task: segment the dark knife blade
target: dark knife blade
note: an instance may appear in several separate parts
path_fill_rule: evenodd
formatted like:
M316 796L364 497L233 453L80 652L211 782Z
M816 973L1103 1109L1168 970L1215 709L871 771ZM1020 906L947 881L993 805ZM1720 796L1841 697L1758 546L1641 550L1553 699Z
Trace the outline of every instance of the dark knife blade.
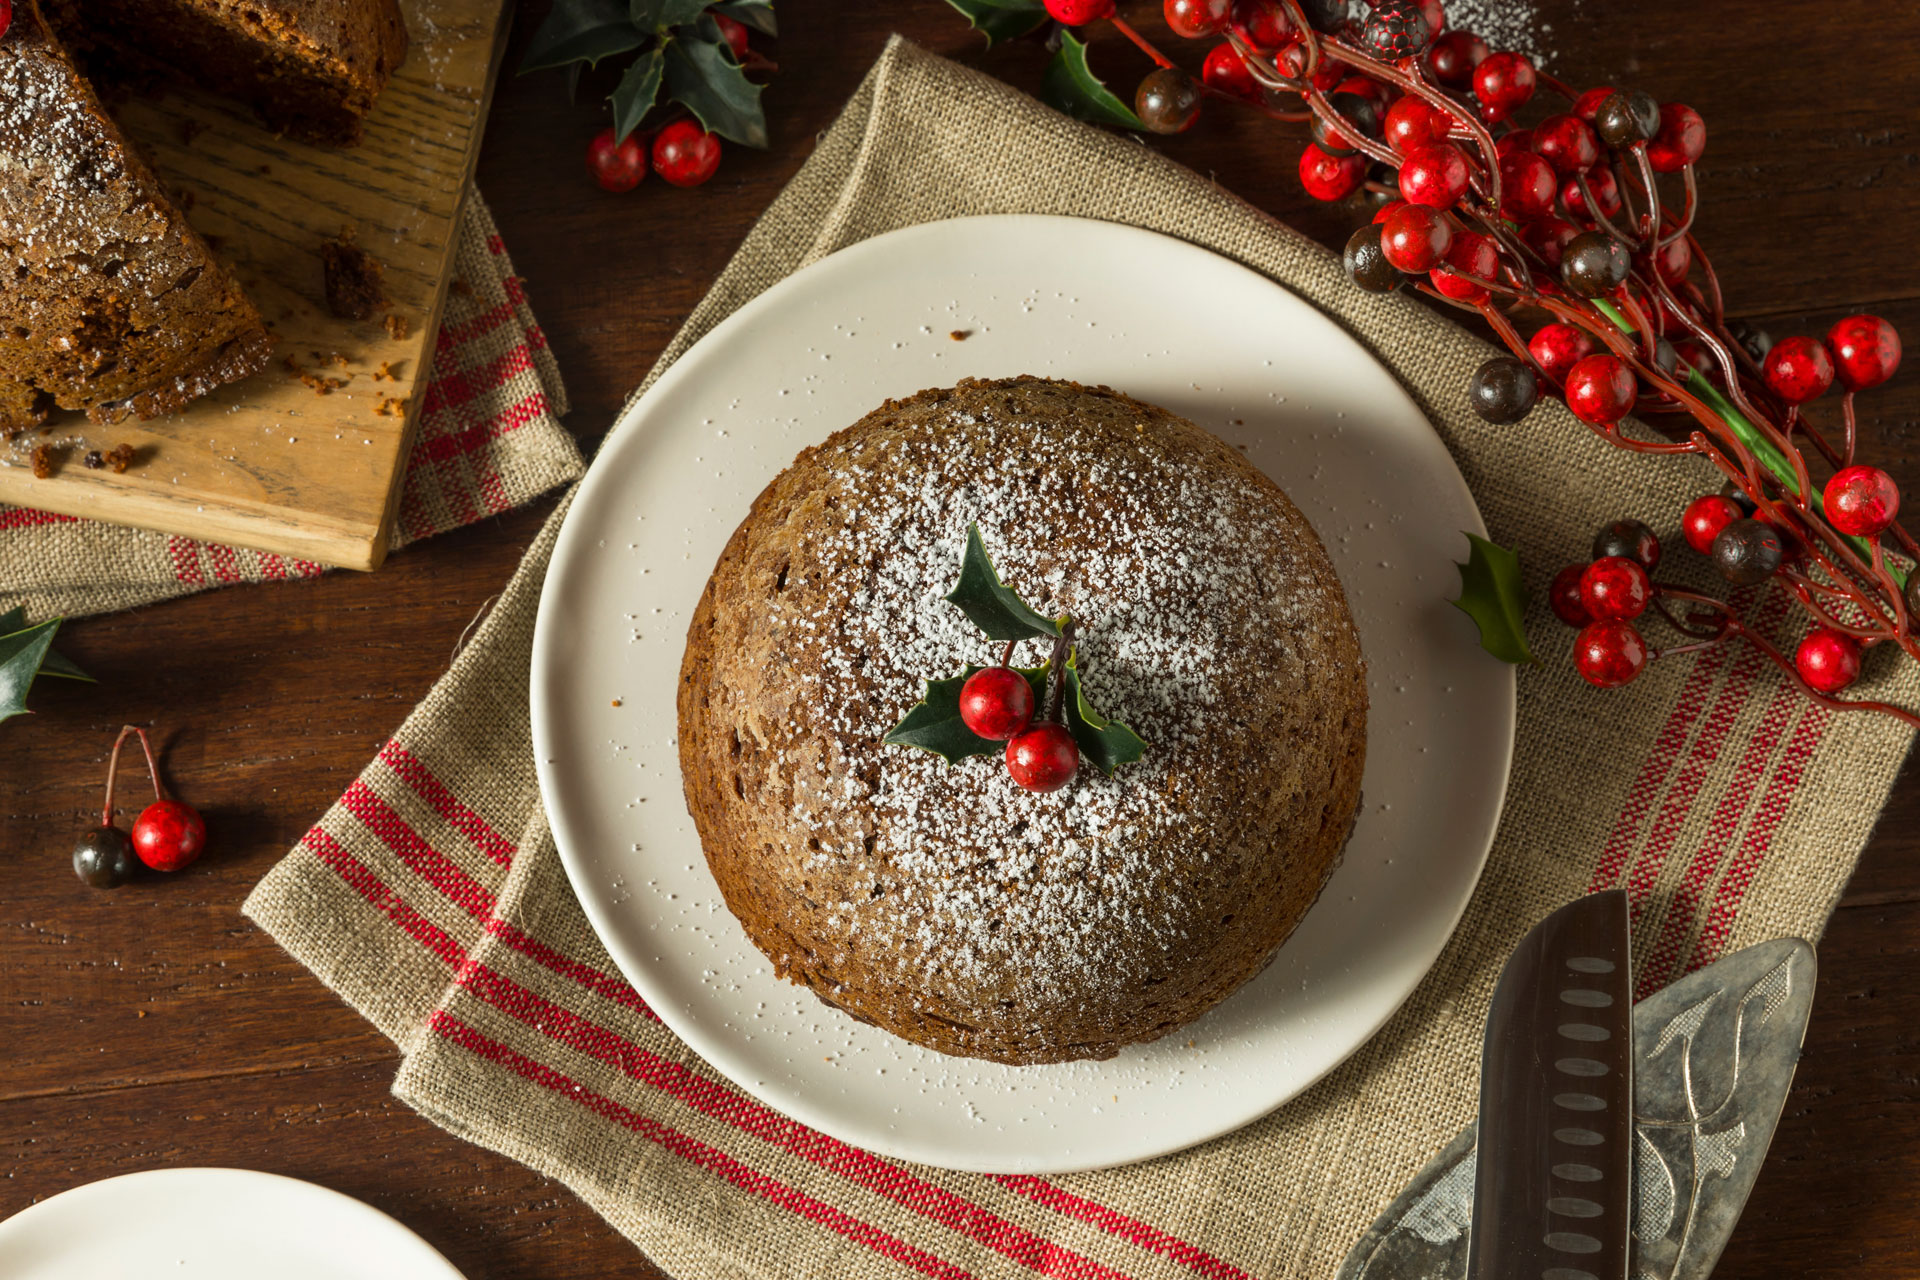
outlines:
M1552 914L1523 939L1503 970L1490 1007L1485 1035L1468 1280L1624 1280L1628 1273L1632 1199L1633 1095L1629 912L1626 893L1616 890L1583 897Z

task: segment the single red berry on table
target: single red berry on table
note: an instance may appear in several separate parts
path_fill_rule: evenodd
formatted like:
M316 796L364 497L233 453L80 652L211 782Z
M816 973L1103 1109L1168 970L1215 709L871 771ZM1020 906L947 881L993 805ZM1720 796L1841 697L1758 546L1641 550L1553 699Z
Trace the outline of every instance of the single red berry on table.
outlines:
M1763 364L1764 378L1769 389L1790 404L1801 404L1819 397L1829 389L1835 378L1834 365L1824 344L1807 336L1795 335L1780 340L1769 351Z
M691 187L703 184L715 174L721 158L721 146L718 138L691 120L678 120L664 127L655 138L652 150L653 165L663 179L676 186Z
M1405 154L1418 147L1445 139L1450 124L1447 115L1415 95L1409 94L1401 97L1388 107L1383 122L1383 139L1395 151Z
M1610 354L1594 354L1581 360L1569 371L1565 381L1565 394L1568 407L1577 417L1596 425L1609 426L1617 423L1631 412L1636 396L1634 376L1618 358Z
M1895 327L1880 317L1862 314L1844 317L1833 325L1826 338L1840 381L1848 390L1857 391L1871 388L1889 380L1898 369L1903 355L1901 340Z
M1051 792L1066 786L1077 773L1079 759L1077 746L1068 730L1062 724L1047 722L1032 727L1016 735L1009 741L1005 755L1008 770L1014 781L1026 791L1041 793Z
M1294 42L1297 38L1285 9L1280 5L1269 0L1242 0L1234 5L1233 24L1243 37L1262 50L1275 50Z
M1537 220L1522 229L1522 239L1553 269L1557 272L1562 263L1566 246L1581 233L1579 228L1559 218L1549 217Z
M1357 154L1343 157L1332 156L1310 142L1303 151L1299 165L1300 180L1307 193L1315 199L1331 202L1342 199L1358 189L1364 179L1366 167L1365 157Z
M1722 530L1746 514L1730 499L1718 493L1701 496L1690 503L1683 513L1681 526L1684 538L1694 550L1704 555L1709 554L1715 539Z
M745 58L749 47L749 37L748 28L741 22L726 15L709 11L732 54L736 62Z
M1617 90L1612 86L1599 86L1581 94L1575 103L1571 113L1591 125L1601 104Z
M1176 34L1186 38L1198 38L1218 33L1225 29L1232 16L1231 0L1164 0L1163 10L1166 23Z
M1444 210L1452 208L1468 190L1470 172L1467 159L1459 147L1449 142L1437 142L1413 149L1407 153L1400 171L1399 184L1402 197L1410 202Z
M1565 624L1575 627L1584 627L1595 621L1585 607L1582 589L1582 580L1587 566L1574 564L1562 568L1555 576L1549 588L1549 603L1556 616Z
M1006 666L992 666L977 671L963 683L959 697L960 715L967 728L980 737L996 741L1005 741L1027 727L1033 715L1034 699L1031 685L1024 675Z
M623 141L615 142L615 130L608 128L603 130L590 141L587 156L587 164L590 172L603 189L613 192L625 192L637 186L645 177L648 171L646 148L637 137L630 136Z
M1683 104L1668 103L1661 106L1659 130L1647 145L1648 158L1653 170L1662 173L1677 172L1698 161L1704 150L1706 139L1705 124L1699 114Z
M1453 227L1444 214L1427 206L1402 203L1382 224L1382 249L1388 261L1398 270L1411 274L1428 272L1444 260L1454 237Z
M1858 680L1861 667L1861 647L1853 638L1831 628L1821 628L1809 633L1802 641L1795 652L1795 668L1802 679L1817 691L1835 695Z
M1595 620L1631 620L1644 612L1652 598L1652 587L1645 567L1635 560L1617 556L1609 556L1595 561L1582 573L1581 596L1584 607Z
M1661 279L1671 286L1677 286L1686 279L1691 269L1693 256L1691 248L1686 238L1682 236L1659 245L1653 252L1652 257L1655 268ZM1663 316L1667 315L1663 302L1662 309Z
M1548 162L1558 175L1567 176L1593 168L1599 158L1598 141L1590 125L1573 114L1557 114L1542 121L1532 129L1531 149Z
M1630 682L1644 670L1649 656L1644 640L1636 629L1628 622L1616 620L1602 620L1591 623L1576 636L1574 647L1574 662L1581 675L1593 685L1604 688L1617 687Z
M1530 100L1536 88L1537 76L1533 63L1524 55L1511 51L1504 51L1490 55L1476 67L1473 79L1474 94L1480 103L1482 118L1490 123L1504 120Z
M1841 533L1862 538L1878 536L1897 519L1900 505L1899 491L1892 477L1880 468L1864 465L1852 465L1837 472L1828 480L1823 493L1824 511L1829 523Z
M1603 215L1610 219L1621 212L1622 204L1613 174L1605 168L1597 167L1584 174L1587 187ZM1593 214L1581 190L1579 174L1566 179L1561 190L1561 198L1569 214L1575 218L1593 222Z
M171 798L157 800L146 808L135 821L130 833L135 853L144 864L158 871L169 872L183 869L199 857L205 845L206 829L201 815L190 806Z
M1428 59L1430 70L1437 81L1448 88L1463 90L1471 84L1474 70L1489 54L1489 48L1485 40L1470 32L1456 29L1446 32L1437 38L1429 50Z
M1490 289L1476 281L1497 281L1499 268L1498 248L1492 238L1476 231L1456 231L1443 265L1430 272L1430 281L1437 290L1447 297L1477 305L1491 297Z
M1077 26L1113 16L1115 8L1114 0L1045 0L1045 7L1050 17L1068 26Z
M1555 183L1553 169L1542 157L1530 151L1515 151L1499 161L1502 185L1500 211L1519 223L1529 222L1548 215L1553 211L1555 200Z
M1551 323L1538 330L1528 342L1529 352L1545 373L1556 381L1564 381L1569 371L1597 349L1597 343L1587 332L1573 325L1562 323Z
M1261 95L1261 87L1248 69L1239 51L1230 44L1223 42L1210 49L1202 64L1202 79L1210 87L1225 94L1256 101Z

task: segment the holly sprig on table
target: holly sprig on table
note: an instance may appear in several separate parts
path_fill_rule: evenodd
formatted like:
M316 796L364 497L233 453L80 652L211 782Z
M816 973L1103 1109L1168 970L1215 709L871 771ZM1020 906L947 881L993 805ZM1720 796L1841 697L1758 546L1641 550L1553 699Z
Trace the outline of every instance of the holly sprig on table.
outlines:
M751 48L750 31L778 35L771 0L557 0L522 58L520 73L565 67L570 95L576 92L582 73L607 59L634 55L608 97L615 121L589 144L588 168L605 189L624 192L639 184L651 168L676 186L699 186L715 173L721 156L720 138L760 149L769 138L760 99L763 87L747 74L771 72L775 65ZM633 136L651 114L659 119L650 149Z
M1080 625L1069 613L1053 619L1033 609L998 577L977 524L970 524L958 580L946 599L958 606L988 641L1005 645L998 665L967 667L960 675L926 682L924 696L884 738L885 743L930 750L952 764L973 756L1003 753L1011 776L1025 790L1047 793L1065 786L1075 777L1082 754L1108 775L1141 757L1147 745L1125 725L1102 716L1085 696L1075 639ZM1015 645L1030 638L1051 641L1049 660L1039 667L1009 667Z
M43 675L92 683L93 679L70 660L52 649L52 643L63 619L53 618L31 626L27 625L24 607L17 606L0 614L0 722L20 714L29 714L25 699L36 677Z
M1809 694L1835 710L1876 710L1920 726L1920 713L1884 703L1838 699L1870 650L1887 645L1920 661L1920 575L1912 572L1920 545L1897 521L1900 493L1888 473L1856 458L1855 395L1891 379L1903 353L1894 327L1875 315L1845 316L1821 339L1795 336L1778 344L1726 315L1721 286L1693 229L1700 201L1695 166L1706 149L1707 124L1691 107L1608 85L1578 93L1515 50L1496 51L1470 31L1448 28L1440 0L1163 0L1166 25L1183 38L1217 38L1195 79L1115 13L1113 0L948 0L994 37L1105 21L1155 62L1137 87L1131 112L1086 70L1085 44L1062 28L1048 79L1052 104L1097 123L1171 134L1191 128L1209 98L1312 127L1298 167L1304 189L1320 201L1359 200L1370 217L1347 242L1344 262L1355 285L1375 293L1407 288L1479 315L1513 353L1484 363L1468 383L1469 402L1488 423L1520 423L1545 394L1560 394L1575 417L1612 446L1654 456L1701 456L1728 481L1725 491L1699 498L1683 515L1688 541L1733 585L1769 584L1789 595L1814 626L1791 659L1757 635L1730 604L1702 596L1656 611L1684 637L1668 649L1647 647L1631 620L1594 614L1574 643L1575 664L1594 684L1625 684L1654 659L1741 640L1753 643ZM1809 421L1803 407L1839 382L1839 440ZM1630 414L1682 414L1692 420L1656 436L1629 429ZM1514 321L1528 315L1545 321L1527 338Z

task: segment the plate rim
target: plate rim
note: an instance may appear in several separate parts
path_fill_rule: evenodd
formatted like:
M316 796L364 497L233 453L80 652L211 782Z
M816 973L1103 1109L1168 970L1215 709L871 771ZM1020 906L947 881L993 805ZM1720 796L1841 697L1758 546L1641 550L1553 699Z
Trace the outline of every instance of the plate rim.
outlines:
M1508 665L1497 711L1502 727L1497 793L1489 810L1485 843L1475 856L1472 875L1449 913L1432 953L1350 1046L1286 1095L1214 1125L1198 1126L1122 1159L1079 1160L931 1159L909 1143L881 1135L850 1136L832 1115L803 1095L767 1088L748 1071L731 1071L720 1060L730 1036L711 1033L699 1019L689 1017L650 980L645 964L629 963L610 905L581 889L590 880L583 859L571 851L565 815L548 799L556 793L549 756L551 717L541 673L555 670L549 653L559 621L558 587L575 540L591 537L576 517L593 487L614 482L600 459L637 430L648 399L672 390L696 366L687 359L705 344L717 344L828 271L847 267L846 255L882 251L878 246L938 235L954 224L1003 224L1013 233L1043 224L1068 228L1095 225L1108 233L1170 244L1179 252L1204 254L1313 311L1382 373L1423 424L1445 460L1444 475L1464 500L1471 526L1462 532L1488 536L1484 518L1463 473L1426 413L1398 375L1344 324L1298 291L1231 256L1174 235L1104 219L1049 214L1003 213L937 219L879 233L815 258L747 300L687 347L644 392L625 403L572 495L572 504L556 537L539 598L529 668L531 727L541 804L570 885L594 933L617 968L669 1030L715 1072L755 1100L834 1139L890 1159L970 1173L1054 1175L1122 1167L1197 1147L1248 1126L1302 1096L1374 1039L1427 978L1457 931L1483 877L1504 816L1517 741L1517 671Z

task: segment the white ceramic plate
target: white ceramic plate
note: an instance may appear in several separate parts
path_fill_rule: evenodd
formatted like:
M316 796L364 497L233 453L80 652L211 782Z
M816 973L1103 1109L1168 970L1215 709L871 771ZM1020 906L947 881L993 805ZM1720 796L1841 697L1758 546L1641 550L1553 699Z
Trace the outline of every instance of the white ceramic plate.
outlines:
M461 1280L461 1275L438 1252L393 1219L348 1196L297 1179L237 1169L185 1168L148 1171L106 1179L62 1192L0 1223L0 1274L11 1280L373 1280Z
M1473 624L1449 604L1469 532L1485 532L1468 490L1436 435L1390 374L1333 322L1263 276L1184 242L1112 223L1004 215L921 225L856 244L802 270L752 301L695 345L613 429L575 499L543 590L532 664L532 713L540 784L564 863L588 915L622 971L670 1027L721 1073L780 1112L862 1148L939 1166L993 1172L1054 1172L1122 1164L1179 1149L1242 1126L1300 1092L1362 1044L1412 991L1450 935L1478 878L1500 812L1514 735L1514 673L1479 650ZM1371 714L1363 812L1343 863L1318 903L1266 972L1189 1029L1106 1062L1013 1068L938 1055L861 1024L775 977L720 899L683 800L676 743L676 682L689 618L718 554L756 495L798 452L891 398L970 377L1025 373L1108 384L1219 432L1281 484L1322 534L1348 593L1370 667Z

